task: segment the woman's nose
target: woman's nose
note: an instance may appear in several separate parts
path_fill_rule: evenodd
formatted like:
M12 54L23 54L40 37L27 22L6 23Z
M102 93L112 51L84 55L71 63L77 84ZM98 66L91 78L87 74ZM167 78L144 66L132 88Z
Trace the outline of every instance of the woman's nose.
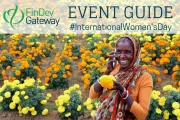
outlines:
M122 52L120 55L120 58L125 58L126 57L125 53Z

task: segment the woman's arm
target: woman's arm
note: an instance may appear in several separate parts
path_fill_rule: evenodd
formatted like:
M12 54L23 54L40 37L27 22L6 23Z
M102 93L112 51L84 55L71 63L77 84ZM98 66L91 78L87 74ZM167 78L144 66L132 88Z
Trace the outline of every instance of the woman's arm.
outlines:
M142 75L138 80L139 82L140 80L140 82L136 84L137 89L139 89L138 94L137 101L133 101L132 106L131 104L130 112L132 112L138 120L144 120L146 117L148 113L150 103L151 95L153 88L153 84L151 75L148 73L146 73Z
M95 99L99 97L102 93L103 89L103 87L101 87L101 85L96 81L91 87L90 89L89 96L91 99Z

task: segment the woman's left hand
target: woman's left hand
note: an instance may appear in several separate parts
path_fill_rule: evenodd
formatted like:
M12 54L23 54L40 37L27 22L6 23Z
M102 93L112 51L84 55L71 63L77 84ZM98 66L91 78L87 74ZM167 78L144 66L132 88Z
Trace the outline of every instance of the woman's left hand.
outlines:
M114 87L110 90L119 90L122 94L124 90L124 88L119 82L113 81L114 83Z

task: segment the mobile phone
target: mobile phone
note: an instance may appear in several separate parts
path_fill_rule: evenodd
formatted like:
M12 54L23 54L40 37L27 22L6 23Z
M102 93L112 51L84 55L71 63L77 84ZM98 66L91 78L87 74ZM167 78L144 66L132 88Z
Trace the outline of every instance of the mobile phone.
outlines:
M116 57L115 58L116 54L116 48L115 48L114 52L115 50L113 60L116 60ZM113 62L113 68L114 68L117 62L118 61L114 61L116 62Z

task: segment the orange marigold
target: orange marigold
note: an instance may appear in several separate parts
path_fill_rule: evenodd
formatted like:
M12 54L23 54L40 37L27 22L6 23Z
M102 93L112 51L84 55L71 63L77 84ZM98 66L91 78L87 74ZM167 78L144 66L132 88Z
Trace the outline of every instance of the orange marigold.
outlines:
M70 71L66 71L66 72L68 76L72 76L72 73Z
M17 70L16 69L15 74L16 76L20 76L21 75L21 71Z
M4 61L6 61L6 56L1 56L1 60Z
M65 74L64 73L62 77L64 78L67 78L67 75Z
M164 71L165 74L168 74L168 70L166 68Z
M54 79L57 78L57 74L53 74L52 76Z

